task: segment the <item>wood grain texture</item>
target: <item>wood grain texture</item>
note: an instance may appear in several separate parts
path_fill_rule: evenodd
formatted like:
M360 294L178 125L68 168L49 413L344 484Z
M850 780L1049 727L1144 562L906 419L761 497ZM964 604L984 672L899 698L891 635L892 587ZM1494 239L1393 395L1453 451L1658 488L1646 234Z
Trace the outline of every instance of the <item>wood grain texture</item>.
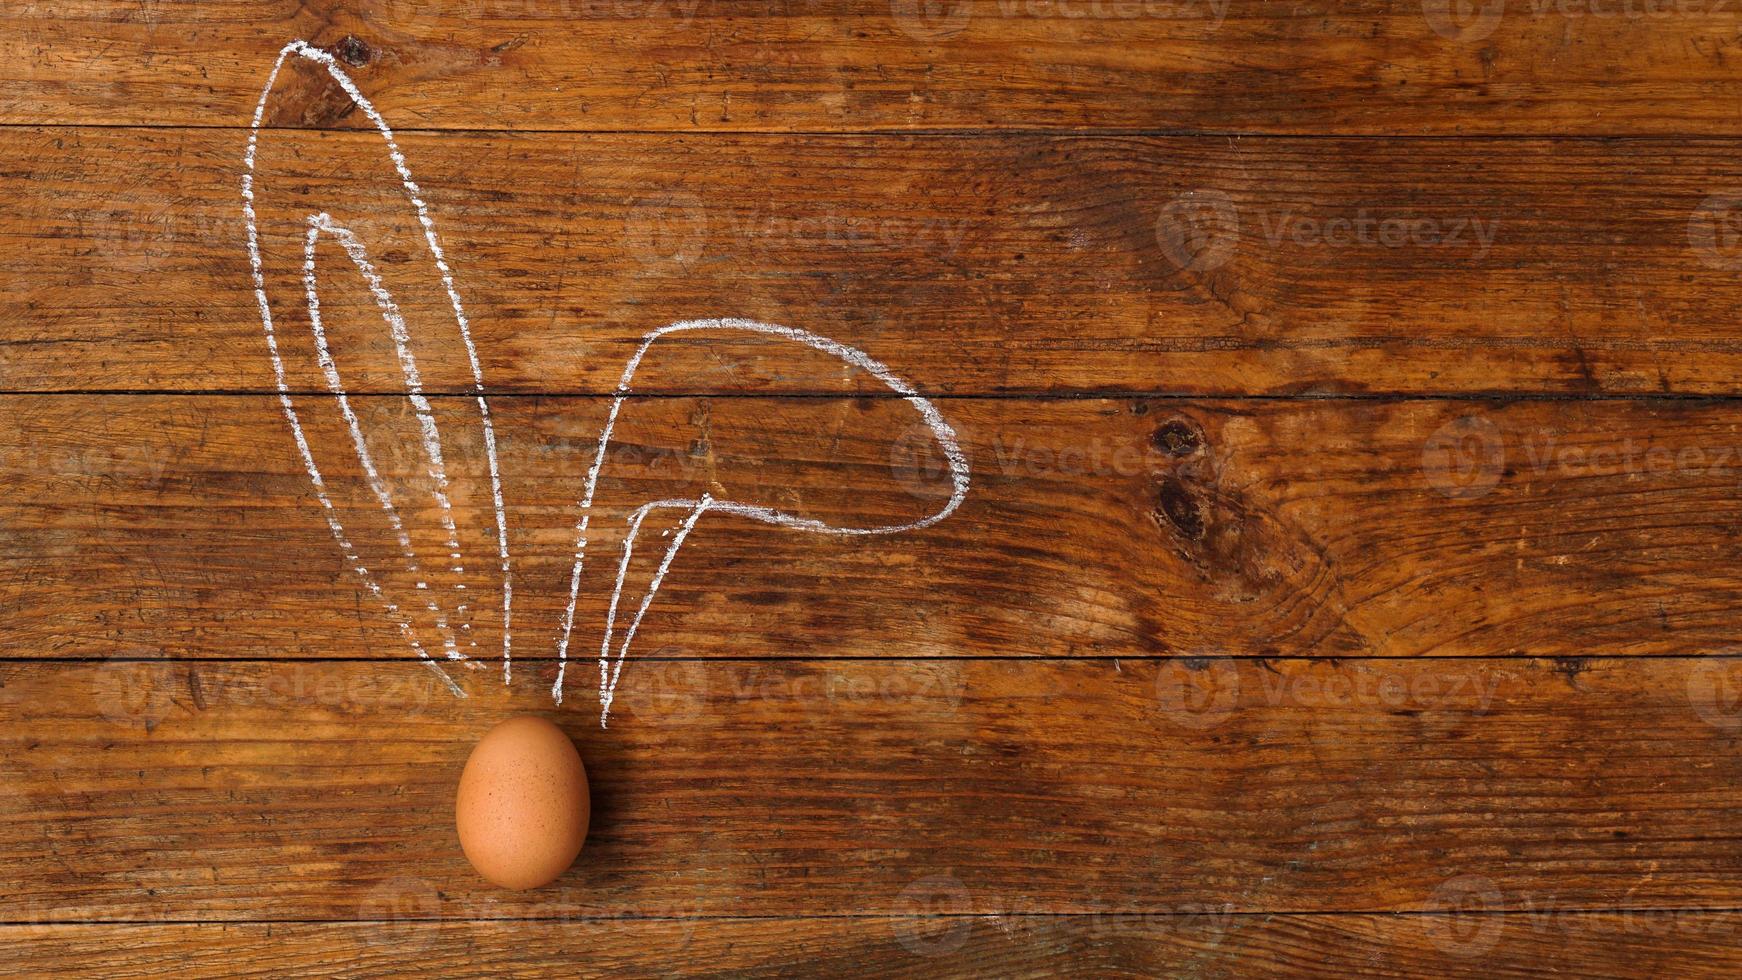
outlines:
M0 972L11 975L368 976L719 975L1734 976L1742 943L1742 665L1735 624L1742 597L1742 341L1742 162L1734 0L1278 3L1255 0L271 0L61 0L0 6ZM709 494L843 527L906 524L947 499L945 463L911 405L841 361L763 337L667 337L644 362L606 458L566 662L557 659L585 475L625 362L652 328L719 314L796 325L861 348L938 401L975 468L964 507L937 527L880 538L800 534L709 512L686 539L657 512L622 580L633 608L667 545L684 542L628 656L608 731L599 728L595 662L627 516L645 500ZM478 879L453 840L452 793L467 750L494 722L541 712L573 734L592 771L594 830L580 863L550 890L507 894ZM337 525L330 529L285 420L253 296L240 203L245 128L273 58L293 37L322 46L398 128L470 311L499 436L516 599L513 683L503 684L501 597L479 401L436 265L365 115L325 73L290 64L266 110L255 199L276 347ZM372 461L360 462L317 359L304 300L304 237L320 213L356 232L409 321L451 480L424 452L409 373L343 249L319 244L321 309ZM462 698L413 661L404 633L476 658L445 662Z
M192 978L402 976L411 958L422 971L452 978L543 977L578 973L617 976L814 976L821 972L879 978L955 976L1047 977L1088 972L1115 977L1189 976L1234 979L1293 976L1531 978L1559 972L1585 977L1729 977L1736 971L1739 924L1735 913L1630 915L1573 913L1534 920L1508 918L1496 933L1475 944L1434 945L1458 920L1364 915L1232 917L1219 926L1166 917L1008 917L970 920L897 918L789 919L683 922L578 920L569 922L296 924L0 927L0 954L28 971L122 971Z
M1732 312L1742 300L1742 246L1734 233L1742 162L1729 142L1259 140L1029 137L715 137L436 134L403 138L454 265L493 391L610 392L640 337L678 319L730 314L804 327L867 350L927 391L956 393L1169 392L1202 394L1733 393L1742 365ZM0 239L0 387L12 390L270 390L273 380L249 276L239 185L244 135L233 131L19 129L1 143ZM301 279L307 215L325 210L358 231L407 315L430 390L467 390L471 377L423 239L375 135L270 133L262 138L258 203L274 318L282 335L308 338ZM642 390L833 392L879 386L771 342L668 344L638 380ZM344 364L353 391L404 389L386 333L340 249L322 245L322 300L354 356ZM322 388L311 357L292 364L294 387Z
M977 127L1107 127L1227 132L1637 134L1737 134L1742 81L1726 56L1740 13L1722 0L1622 4L1573 0L1488 4L1464 14L1447 1L1271 4L1255 0L975 1L932 5L902 0L824 0L775 4L734 0L443 0L276 0L156 0L142 5L68 0L8 6L0 15L0 122L229 125L246 116L280 44L297 37L325 46L343 58L403 126L567 130L863 130ZM273 117L275 125L357 126L342 96L316 89L310 102Z
M973 466L973 487L959 512L927 530L871 539L802 534L725 515L707 515L686 542L636 641L639 654L689 658L778 655L874 657L1224 655L1328 656L1698 654L1735 649L1742 408L1734 403L1067 400L950 399L941 403ZM7 657L368 658L408 652L394 622L365 591L330 534L275 398L264 396L47 396L0 399L1 648ZM575 657L596 653L628 515L644 501L703 494L769 506L839 527L907 523L935 511L949 494L944 462L914 411L902 399L638 398L624 407L601 477L575 628ZM572 568L580 498L609 400L512 397L495 402L515 581L516 656L552 658ZM494 524L474 402L436 399L467 572L451 577L414 413L402 397L352 400L380 471L436 590L468 584L480 656L501 650ZM423 607L329 395L298 400L308 439L351 540L427 641L440 630ZM622 595L636 603L679 515L651 517Z
M590 698L551 712L546 663L505 688L493 673L467 673L462 701L410 663L12 663L0 668L0 758L8 791L0 805L0 896L10 921L381 919L383 906L431 919L1079 913L1401 911L1437 913L1732 908L1741 900L1742 845L1731 830L1742 813L1737 660L1626 658L1569 665L1552 660L1146 661L749 661L636 665L626 676L609 731L600 731ZM499 718L528 710L552 716L577 740L592 782L593 830L578 865L548 889L513 894L487 885L468 867L453 838L453 786L471 744Z

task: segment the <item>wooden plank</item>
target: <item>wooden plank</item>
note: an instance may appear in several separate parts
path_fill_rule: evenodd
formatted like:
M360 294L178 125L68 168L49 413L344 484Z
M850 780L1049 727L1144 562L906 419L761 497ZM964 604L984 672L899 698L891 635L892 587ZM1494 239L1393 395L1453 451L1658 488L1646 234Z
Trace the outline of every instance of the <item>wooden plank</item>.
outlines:
M955 399L939 403L971 466L970 491L958 512L927 529L873 538L802 533L723 513L705 515L684 543L635 640L639 656L952 656L1682 654L1725 652L1737 643L1742 407L1732 402L1051 401ZM5 657L366 658L412 654L400 631L334 540L275 397L265 396L13 396L0 401L0 649ZM931 434L903 399L650 398L623 407L598 482L572 634L578 659L598 649L630 515L646 501L712 496L769 507L839 528L903 525L939 511L951 484ZM470 654L500 657L502 588L490 484L475 401L456 397L434 401L464 571L454 575L415 410L399 396L351 400L419 566L414 574L362 472L345 425L329 396L298 399L301 424L354 552L433 652L445 634L427 600L457 629L462 590L471 611ZM521 658L553 658L568 598L582 497L610 400L512 397L494 402L514 581L514 651ZM623 581L622 623L640 600L683 513L653 513Z
M901 0L819 0L796 5L720 0L480 0L435 4L407 0L328 0L263 4L238 0L155 0L141 7L72 0L0 11L0 123L245 124L280 45L301 37L334 53L405 127L661 130L859 130L979 127L1108 127L1227 132L1737 134L1742 80L1722 54L1737 27L1738 10L1722 0L1628 5L1587 2L1492 3L1468 12L1441 0L1418 4L1189 0L1118 3L986 0L930 6ZM335 88L311 87L311 101L273 116L275 125L363 125Z
M927 978L945 974L1047 977L1089 970L1139 976L1264 977L1300 976L1526 978L1552 971L1586 977L1729 977L1738 969L1736 914L1562 914L1536 921L1511 918L1498 921L1491 943L1435 944L1447 922L1438 918L1358 915L1233 917L1213 926L1187 918L1055 916L964 920L897 918L536 922L35 926L0 926L0 956L24 973L61 975L130 970L145 975L228 978L257 972L276 977L397 976L414 960L420 970L446 977L539 977L574 973L652 977L753 973L758 976L840 975ZM1475 941L1489 920L1467 916Z
M402 663L12 663L0 668L0 751L8 792L0 802L0 897L11 921L380 919L383 904L431 919L939 914L1476 911L1734 908L1742 898L1742 790L1736 659L1618 658L1568 665L1546 660L1161 661L692 661L633 665L608 730L599 729L590 696L552 711L545 663L505 687L493 673L465 674L468 699L455 699L424 671ZM475 739L502 717L527 710L550 715L576 738L592 782L594 827L579 864L549 889L517 894L494 889L471 872L452 835L452 800L458 772Z
M803 327L866 350L927 391L965 393L1122 391L1214 394L1547 392L1552 393L1732 393L1742 366L1731 313L1742 301L1729 190L1742 186L1742 161L1725 141L1624 142L1120 139L1013 136L822 138L442 134L402 139L454 266L490 388L503 391L611 392L641 337L675 320L728 314ZM251 284L239 196L244 136L233 132L19 129L1 142L0 226L0 387L12 390L270 390L274 382ZM308 215L325 210L357 231L406 314L429 390L470 390L472 373L419 229L374 135L268 133L262 141L257 206L275 324L294 349L289 382L318 390L302 278ZM790 343L721 340L664 345L639 378L642 391L881 391L874 380L794 357ZM321 294L351 390L404 390L387 332L341 249L320 245Z

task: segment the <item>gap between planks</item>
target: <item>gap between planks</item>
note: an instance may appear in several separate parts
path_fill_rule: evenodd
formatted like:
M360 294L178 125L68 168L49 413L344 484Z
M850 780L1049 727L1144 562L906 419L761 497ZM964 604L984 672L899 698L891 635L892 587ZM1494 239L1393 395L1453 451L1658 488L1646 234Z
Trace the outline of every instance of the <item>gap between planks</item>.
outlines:
M737 129L710 128L670 129L614 128L517 128L393 126L398 135L557 136L605 136L848 139L881 138L1057 138L1061 139L1128 138L1422 142L1461 142L1484 141L1612 144L1685 141L1742 143L1742 134L1686 132L1668 133L1566 133L1545 131L1538 133L1468 131L1456 133L1393 133L1211 129L1188 129L1125 127L1005 127L867 128L830 130L761 128ZM247 124L139 123L89 123L35 119L27 122L0 122L0 130L151 131L209 131L246 133L252 130ZM257 130L264 133L368 133L373 130L357 126L286 126L263 124Z
M987 913L904 913L900 914L798 913L775 915L721 915L667 916L639 914L531 916L482 918L397 917L391 919L351 918L164 919L64 920L0 920L0 928L46 926L102 928L124 926L195 925L233 926L238 925L428 924L450 925L495 924L663 922L694 923L817 921L872 922L924 920L997 920L1008 919L1061 920L1135 916L1167 920L1200 918L1202 913L1128 908L1091 913L1018 911ZM1215 915L1232 919L1297 920L1368 917L1401 918L1449 917L1468 918L1512 918L1542 916L1543 910L1519 909L1441 911L1424 909L1382 910L1336 909L1313 911L1216 910ZM1729 915L1742 913L1742 907L1646 907L1616 906L1553 910L1556 916L1592 916L1637 915L1646 916Z
M1444 654L1358 655L1336 654L1306 654L1270 655L1227 653L1208 655L1089 655L1073 656L907 655L885 658L819 654L715 657L636 655L636 662L723 665L738 663L815 663L885 665L908 663L953 663L976 662L1005 664L1066 665L1097 663L1170 663L1184 661L1234 661L1267 664L1282 662L1323 663L1364 663L1453 662L1467 664L1540 660L1563 661L1646 661L1661 660L1742 661L1742 651L1731 653L1672 652L1631 654L1596 652L1573 655L1520 652L1473 655ZM253 657L23 656L0 655L0 664L31 665L122 664L184 664L192 666L227 664L324 664L347 665L378 664L417 664L403 655L355 657L300 657L278 658ZM558 658L546 655L515 656L515 664L560 663ZM482 664L494 661L479 657Z
M1506 392L1392 393L1380 392L1259 393L1180 392L1086 389L1055 392L963 392L922 394L930 401L1001 401L1021 403L1120 400L1199 402L1303 403L1334 402L1402 404L1436 402L1506 404L1536 402L1563 403L1624 403L1727 404L1742 401L1742 390L1734 393ZM731 391L656 389L622 395L628 401L703 399L905 401L905 396L891 391ZM152 397L175 398L277 398L277 389L0 389L0 397ZM615 392L563 390L483 392L487 399L556 399L608 401L620 396ZM424 390L418 393L428 399L476 399L477 392ZM410 393L397 391L347 391L347 398L406 398ZM332 398L330 390L290 389L286 393L295 398Z

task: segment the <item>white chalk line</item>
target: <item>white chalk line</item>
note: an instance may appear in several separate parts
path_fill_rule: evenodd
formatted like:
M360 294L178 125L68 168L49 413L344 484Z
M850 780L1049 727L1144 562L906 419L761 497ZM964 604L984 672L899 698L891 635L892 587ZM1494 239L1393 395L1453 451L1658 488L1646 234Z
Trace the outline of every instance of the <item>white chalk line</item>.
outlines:
M416 579L419 591L425 590L423 571L407 531L385 483L379 473L329 347L320 308L316 260L318 237L324 232L338 239L382 305L383 313L391 319L398 314L361 245L348 230L334 224L325 212L310 217L304 252L304 285L309 317L319 365L347 426L368 486L382 508L398 542L408 572ZM423 601L443 635L446 656L454 660L466 659L458 649L445 613L434 597L426 594ZM425 448L434 468L440 470L441 458L439 443L432 446L430 441L440 438L434 432L433 418L425 428ZM414 405L427 420L428 405L419 395ZM408 383L415 383L415 363L409 365ZM444 508L448 503L440 488L435 493ZM401 345L402 365L411 356ZM445 472L439 476L440 487L445 489ZM451 515L444 521L451 531L453 527ZM450 550L458 547L450 534Z
M322 66L373 123L386 145L405 194L415 210L441 278L467 353L482 424L491 482L498 550L503 578L503 658L505 683L511 678L512 573L506 533L506 519L493 423L484 394L481 366L459 296L426 205L386 121L330 55L300 40L287 43L280 51L262 89L251 122L244 164L242 192L252 279L282 407L333 534L365 586L397 617L401 629L417 656L433 669L457 697L465 694L427 653L408 620L398 616L398 606L387 599L377 582L357 558L330 499L295 410L278 347L266 291L255 206L254 181L260 129L271 94L285 61L294 55ZM450 557L458 561L458 548L450 548Z
M607 725L609 710L633 634L690 529L704 510L720 511L795 530L849 536L887 535L923 529L944 520L960 506L970 487L970 467L952 429L931 402L889 368L862 351L802 329L736 318L679 321L648 333L626 365L614 397L583 492L570 590L558 640L559 673L551 691L556 702L561 703L570 641L587 546L591 511L605 455L624 401L631 394L634 375L651 346L662 337L677 333L717 330L733 330L781 337L829 354L868 373L910 402L930 429L950 464L952 495L939 511L912 523L870 527L839 527L760 506L705 496L699 500L666 500L643 505L632 518L610 603L599 661L602 728ZM615 669L609 665L615 618L635 536L647 511L668 507L694 508L657 572L619 652Z
M657 501L642 506L633 515L625 541L614 590L607 613L606 629L601 645L601 728L607 727L609 714L624 661L632 640L671 566L684 540L695 526L701 515L713 505L713 498L706 493L697 501ZM646 515L654 509L671 506L689 506L693 507L673 537L626 632L607 686L603 666L608 655L623 583L631 559L634 543Z
M705 511L716 510L799 531L849 536L886 535L926 528L946 518L959 507L969 489L969 467L953 430L929 400L880 362L854 348L804 330L732 317L675 322L647 334L624 370L584 488L569 595L558 641L559 671L551 693L561 704L569 645L597 483L615 425L635 373L652 343L669 334L692 331L736 330L782 337L830 354L873 375L912 404L933 433L951 466L952 495L939 511L912 523L869 527L838 527L757 505L711 498L662 500L643 505L632 516L610 602L600 656L601 725L605 727L622 667L634 636L683 543ZM484 393L481 365L463 307L425 202L386 121L329 54L300 40L284 45L267 79L253 115L245 161L243 199L255 292L284 411L333 534L367 587L397 617L398 611L354 553L313 458L290 395L265 292L253 188L259 129L283 63L293 54L322 66L377 128L422 227L458 325L472 372L488 460L503 582L503 677L506 684L512 677L512 573L494 425ZM438 432L421 391L402 315L370 265L360 240L322 214L312 217L304 271L312 319L319 314L312 260L316 236L324 231L337 237L371 288L389 324L420 422L454 563L462 560L452 519ZM664 556L622 641L614 666L608 662L616 615L636 536L651 510L678 507L689 511ZM339 399L367 474L375 474L365 441L351 414L317 320L316 334L329 384ZM465 695L421 646L409 621L398 622L413 650L459 697ZM404 538L385 486L376 494Z
M410 334L401 311L368 257L366 248L353 232L337 224L325 212L311 217L310 248L305 257L306 276L313 276L313 243L316 230L326 232L338 240L366 282L390 330L410 401L418 418L429 474L434 483L432 495L437 502L441 520L447 535L448 558L456 592L465 593L463 557L450 498L449 486L439 430L430 405L423 393L421 378L410 344ZM468 602L463 594L456 597L463 631L471 630Z
M374 125L383 140L407 198L414 208L449 301L468 360L481 421L490 479L500 567L503 578L503 664L505 684L511 680L512 656L512 569L507 539L505 506L493 420L485 395L481 364L464 308L425 201L386 120L331 55L300 40L288 43L281 51L272 77L286 58L293 53L322 65ZM255 114L251 136L249 166L252 172L252 149L272 83L270 79Z
M293 436L331 532L352 568L368 590L395 619L402 634L420 659L459 697L465 694L429 655L418 639L411 623L399 614L398 606L388 599L354 550L339 520L298 418L290 395L265 293L264 276L258 241L257 219L254 208L253 177L259 123L263 115L266 99L275 83L284 54L270 74L255 115L246 155L242 190L251 266L257 304L261 314L271 360L278 388L281 407L292 429Z

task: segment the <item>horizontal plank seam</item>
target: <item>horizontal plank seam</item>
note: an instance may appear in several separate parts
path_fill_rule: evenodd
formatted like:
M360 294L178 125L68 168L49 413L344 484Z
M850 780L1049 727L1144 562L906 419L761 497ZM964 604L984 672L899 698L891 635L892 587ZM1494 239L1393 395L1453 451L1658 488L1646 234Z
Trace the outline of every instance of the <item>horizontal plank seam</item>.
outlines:
M925 392L925 398L935 401L994 401L1027 402L1109 400L1195 401L1411 403L1416 402L1482 402L1657 403L1718 404L1742 401L1742 393L1587 392L1404 392L1246 393L1087 389L1044 392ZM725 391L679 390L638 390L622 397L632 400L711 398L722 399L907 400L902 394L886 390L868 391ZM57 389L27 390L0 389L0 397L278 398L277 389ZM611 400L620 396L614 391L550 390L546 391L509 390L484 392L489 399L538 399ZM425 391L419 393L429 399L476 399L475 391ZM406 398L408 391L348 391L348 398ZM310 389L285 392L295 398L331 397L331 391Z
M635 655L636 662L710 664L786 662L800 663L813 662L878 664L952 662L1051 664L1055 665L1100 662L1130 663L1229 660L1259 663L1294 662L1327 663L1390 662L1505 662L1528 661L1580 662L1592 660L1638 661L1667 660L1742 661L1742 651L1717 653L1618 653L1552 654L1510 653L1500 654L1294 655L1228 654L1161 656L1152 654L1063 656L1051 655L931 655L878 658L861 656L789 655L701 657ZM414 664L418 661L403 656L339 657L184 657L26 656L0 655L0 665L11 664L207 664ZM559 663L557 657L515 655L514 663Z
M1612 132L1567 134L1563 132L1351 133L1308 131L1180 129L1132 127L971 127L855 129L695 128L652 129L638 128L557 128L395 127L396 135L464 135L495 136L534 135L687 137L702 136L789 138L893 138L897 137L1076 138L1084 139L1130 137L1200 139L1452 142L1485 141L1617 142L1742 141L1742 133L1638 133ZM32 129L250 132L248 124L87 123L60 121L0 121L0 129ZM373 130L355 126L321 127L261 125L261 132L373 134Z
M476 918L409 917L388 919L342 919L300 918L222 919L0 920L0 927L59 926L91 927L180 925L402 925L409 923L439 924L673 922L726 922L955 920L1100 918L1139 915L1149 918L1201 918L1204 912L1151 910L1136 908L1086 912L1046 912L1024 911L976 913L830 913L758 916L748 915L659 916L630 914ZM1541 916L1542 910L1522 909L1437 911L1421 909L1390 910L1333 909L1309 911L1215 910L1214 915L1235 918L1301 918L1400 917L1404 918ZM1742 912L1742 907L1650 907L1616 906L1553 910L1557 918L1573 915L1730 915Z

